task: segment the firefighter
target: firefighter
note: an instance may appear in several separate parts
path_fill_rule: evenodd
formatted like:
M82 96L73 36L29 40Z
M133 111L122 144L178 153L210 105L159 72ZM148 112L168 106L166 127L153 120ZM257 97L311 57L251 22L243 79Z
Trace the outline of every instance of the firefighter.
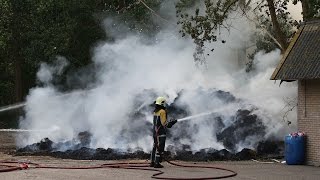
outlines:
M153 121L153 138L154 140L153 147L151 155L151 160L150 167L159 168L160 168L164 167L160 164L162 160L162 158L164 151L166 138L166 134L167 128L171 128L177 121L175 118L170 121L167 120L166 99L163 97L158 97L155 102L155 109L153 113L154 114Z

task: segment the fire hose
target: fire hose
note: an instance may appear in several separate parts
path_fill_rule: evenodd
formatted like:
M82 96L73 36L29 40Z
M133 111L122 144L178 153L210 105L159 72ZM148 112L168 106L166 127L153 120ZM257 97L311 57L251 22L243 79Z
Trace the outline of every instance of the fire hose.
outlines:
M4 168L0 168L0 173L5 172L7 172L19 170L24 170L33 168L54 169L93 169L110 168L129 169L149 171L152 171L156 173L151 176L151 178L155 179L159 179L184 180L199 180L216 179L220 179L237 176L237 174L235 171L228 169L220 167L212 166L207 166L201 165L203 166L190 165L180 164L170 161L167 160L168 163L174 166L190 168L197 168L212 169L226 171L231 173L229 174L220 176L208 177L185 178L171 177L167 177L159 176L165 173L164 172L158 169L151 168L149 167L149 163L137 162L125 162L111 163L107 163L99 165L89 166L54 166L44 165L36 163L30 162L7 161L0 161L0 167L6 167ZM19 164L17 165L7 165L9 164Z

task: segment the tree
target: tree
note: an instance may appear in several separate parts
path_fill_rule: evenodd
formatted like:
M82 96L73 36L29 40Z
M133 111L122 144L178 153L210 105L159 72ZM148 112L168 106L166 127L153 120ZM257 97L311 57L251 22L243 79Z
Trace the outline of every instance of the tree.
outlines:
M67 58L70 64L67 70L63 76L55 81L55 85L59 84L59 87L63 90L69 90L75 88L85 88L86 84L70 85L66 77L67 74L77 73L79 68L84 68L91 63L91 49L101 40L107 40L111 41L114 39L102 27L101 22L106 17L110 17L119 20L129 27L131 32L147 34L151 36L159 30L159 25L152 20L154 13L147 8L158 10L161 0L155 0L84 0L70 1L60 0L0 0L0 89L0 105L4 105L23 101L29 89L37 84L36 79L36 73L41 62L51 62L55 60L57 56L63 56Z
M276 37L277 40L281 46L282 51L284 52L288 45L287 37L284 34L281 28L277 17L276 8L274 1L275 0L267 0L267 3L270 15L272 22L273 27ZM283 0L286 2L289 0ZM281 10L280 11L281 13Z
M5 31L2 40L3 45L6 56L7 61L6 61L11 69L7 72L13 72L14 76L14 102L18 102L22 100L23 92L22 70L22 66L23 58L21 52L23 42L22 40L22 36L24 29L20 27L24 22L22 17L26 15L22 9L25 8L26 3L15 0L8 1L2 0L1 3L3 10L3 14L4 18L1 22L4 26L1 31Z
M159 32L160 28L159 24L154 21L153 17L159 15L154 12L159 10L161 2L161 0L114 0L110 3L109 1L108 4L109 6L105 7L105 17L110 17L122 23L129 28L129 32L138 34L149 35L151 38L155 33ZM119 28L116 24L114 28ZM161 16L160 19L161 21Z
M267 53L276 49L282 48L281 47L281 46L275 38L276 34L272 25L272 21L270 19L268 15L268 7L264 7L262 6L257 10L259 10L260 14L256 14L257 18L256 21L257 29L260 29L254 33L255 40L255 44L256 48L253 53L249 54L249 60L246 65L246 70L247 72L251 71L254 67L253 65L254 55L258 52L262 50L266 52ZM277 19L281 28L281 30L286 38L287 43L291 37L293 37L295 30L294 26L298 23L291 18L289 13L285 11L287 6L287 2L285 1L279 1L275 3L275 7L276 6L278 11L277 15ZM262 26L263 30L261 30Z
M13 74L13 70L12 63L9 62L7 57L9 56L8 51L9 53L9 47L8 43L11 38L11 33L9 28L11 16L11 7L9 2L8 1L0 0L0 17L1 15L0 22L0 75L0 104L2 105L11 103L13 100L11 95L10 94L12 90L13 92L14 87Z
M230 29L230 25L226 24L226 20L233 11L241 11L243 15L248 17L251 13L257 15L255 10L259 9L261 13L259 15L264 17L269 20L272 28L268 30L269 29L263 28L268 31L269 35L273 35L272 38L275 42L274 43L284 52L288 45L289 39L291 36L287 34L287 30L283 28L283 25L288 23L293 24L292 18L290 19L287 7L289 0L260 0L255 7L250 0L247 1L243 0L203 0L198 3L191 4L191 0L181 0L176 4L177 16L180 18L178 22L182 27L181 32L182 36L189 35L191 36L197 46L195 54L195 61L202 61L201 55L204 53L204 44L205 42L209 43L217 41L217 33L221 28ZM186 9L192 5L196 7L193 14L188 13ZM199 7L202 2L205 9L204 11L200 11ZM319 1L317 0L309 0L312 1Z
M35 1L31 0L0 0L1 19L0 22L0 56L1 60L0 69L4 69L1 73L1 78L0 87L4 87L1 91L6 98L0 103L5 104L22 101L30 88L34 86L36 82L36 73L39 66L40 62L50 62L58 55L66 56L70 61L71 67L75 68L84 66L89 64L91 55L90 48L100 39L105 39L105 34L99 23L93 15L98 11L103 11L100 9L102 1L93 1L87 0L73 1L51 0L39 0ZM9 92L15 92L13 95Z
M293 4L297 4L298 1L301 1L302 7L303 13L302 11L304 21L311 20L315 18L320 18L320 0L293 0Z

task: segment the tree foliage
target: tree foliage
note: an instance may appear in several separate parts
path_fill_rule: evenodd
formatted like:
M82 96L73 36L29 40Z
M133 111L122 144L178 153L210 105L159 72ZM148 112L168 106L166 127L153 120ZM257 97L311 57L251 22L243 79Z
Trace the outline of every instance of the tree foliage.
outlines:
M73 1L41 0L0 0L2 16L0 29L1 35L0 46L2 67L7 69L1 77L2 81L1 85L8 84L3 88L4 94L9 91L8 88L12 88L12 83L15 88L9 90L14 93L15 98L9 101L22 101L23 96L27 93L29 88L35 85L35 75L41 61L42 62L50 62L58 55L66 56L71 62L73 66L78 67L89 63L90 57L90 47L99 39L104 38L104 33L100 26L94 19L93 14L99 4L88 0Z
M114 0L110 2L109 1L105 2L104 17L112 18L118 22L112 26L117 29L124 25L128 28L128 32L133 33L147 35L152 36L161 29L158 24L154 21L155 14L150 10L158 11L160 7L161 0Z
M0 0L0 105L10 104L16 102L22 101L29 89L37 84L36 79L36 73L41 62L53 62L57 56L62 56L67 58L70 63L67 73L77 72L77 69L87 66L91 61L91 50L100 40L113 40L103 27L102 22L104 18L109 17L119 20L129 27L131 32L135 32L151 34L159 29L158 25L154 23L151 19L153 15L140 1L132 0L79 0L75 1L55 0ZM159 6L160 0L146 0L142 1L156 10ZM66 83L65 76L56 82L60 84ZM70 86L66 85L62 88L75 88Z
M277 49L281 48L281 44L277 43L275 38L276 34L274 30L273 25L269 17L270 13L267 5L263 4L257 8L256 16L257 20L257 29L259 30L254 33L256 50L253 53L249 54L249 62L247 62L246 72L250 71L253 67L254 55L258 52L262 50L267 53ZM290 14L287 10L288 0L283 1L276 1L275 4L277 12L277 19L281 28L282 33L283 33L287 44L293 36L295 32L295 28L297 24L297 22L291 18ZM261 30L261 26L262 27L264 31Z
M2 0L1 0L0 11L1 18L0 19L0 104L5 104L9 103L13 101L13 97L11 96L7 97L11 94L11 91L14 87L14 81L12 77L13 72L14 72L13 68L13 64L11 63L7 57L9 56L9 42L12 37L12 34L9 27L10 25L10 20L12 15L10 2Z
M180 24L182 28L181 32L182 36L190 35L197 47L194 55L195 57L195 61L204 61L203 56L205 43L211 43L217 41L217 36L221 28L229 30L232 25L228 24L226 20L228 19L231 13L237 11L242 13L242 15L247 17L251 14L258 16L254 18L259 29L263 28L268 33L268 37L258 37L257 42L258 49L265 48L268 52L276 47L282 49L283 52L288 45L289 40L293 32L292 29L294 23L287 9L289 0L262 0L254 3L250 0L203 0L193 4L188 0L180 0L177 4L177 9L176 13L179 18L178 24ZM308 12L315 18L315 12L319 12L319 6L314 4L319 4L318 0L309 0L311 6L311 3L314 8ZM193 7L193 12L190 12L188 7ZM256 12L258 10L261 12Z
M189 0L184 0L178 2L176 6L177 11L177 16L180 18L178 22L181 26L181 32L182 36L190 35L194 42L197 46L194 56L196 62L200 62L203 61L202 54L203 56L205 42L211 43L217 41L216 31L222 27L228 29L228 27L225 23L225 21L228 17L230 11L237 7L237 0L217 0L219 1L205 0L203 1L205 8L204 12L200 12L200 7L196 7L201 5L200 3L196 3L192 4ZM185 9L193 5L196 6L193 14L189 14L189 12Z
M303 13L303 19L306 20L311 20L316 18L320 18L320 0L293 0L293 4L295 4L295 5L300 1L302 5L302 11L303 9L302 15Z

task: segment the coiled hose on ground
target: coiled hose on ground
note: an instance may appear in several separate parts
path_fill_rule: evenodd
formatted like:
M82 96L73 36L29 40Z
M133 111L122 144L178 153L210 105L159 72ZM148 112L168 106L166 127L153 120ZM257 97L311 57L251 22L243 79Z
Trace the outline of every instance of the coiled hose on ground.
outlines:
M111 163L107 163L99 165L91 166L52 166L39 164L37 163L29 162L7 161L0 161L0 173L3 172L7 172L32 168L36 168L57 169L88 169L109 168L132 169L138 170L151 171L156 172L150 177L155 179L186 180L198 180L219 179L226 178L236 176L237 174L235 171L228 169L220 167L212 166L207 166L203 165L199 166L197 165L193 165L179 164L171 161L167 161L169 164L180 167L194 168L198 168L213 169L225 171L230 172L230 174L220 176L210 177L203 177L189 178L187 177L183 178L173 177L169 177L159 176L165 173L159 169L150 168L149 163L135 162L125 162ZM11 165L13 164L18 164L16 165Z

